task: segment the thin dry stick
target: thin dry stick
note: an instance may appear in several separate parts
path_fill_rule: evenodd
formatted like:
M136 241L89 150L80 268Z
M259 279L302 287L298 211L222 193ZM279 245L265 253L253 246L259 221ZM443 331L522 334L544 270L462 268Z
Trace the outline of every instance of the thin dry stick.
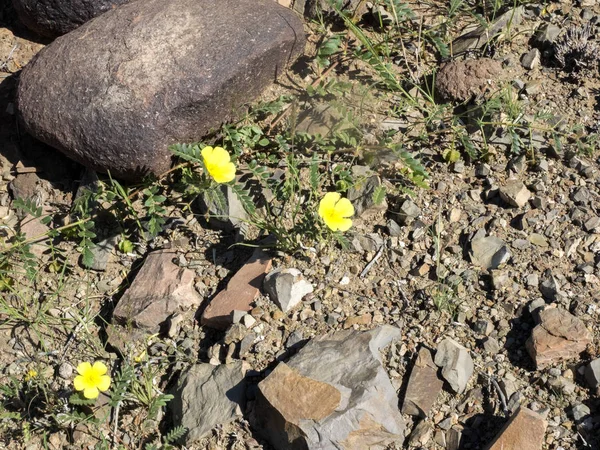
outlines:
M375 264L380 257L381 257L386 246L384 243L383 245L381 245L377 253L367 265L364 269L359 276L360 278L364 278Z

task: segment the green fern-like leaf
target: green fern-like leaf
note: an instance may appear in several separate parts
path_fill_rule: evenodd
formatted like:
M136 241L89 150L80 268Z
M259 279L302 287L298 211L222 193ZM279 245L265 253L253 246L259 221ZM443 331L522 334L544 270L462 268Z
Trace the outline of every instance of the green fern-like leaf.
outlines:
M385 186L381 185L375 188L372 195L372 199L375 205L381 205L385 199L386 197L386 190Z
M203 192L204 202L208 205L211 210L210 205L215 205L217 210L225 212L228 211L228 203L226 198L220 186L216 186L208 189Z
M69 398L69 402L71 405L80 406L90 406L95 405L96 401L96 399L89 399L84 397L79 393L73 393Z
M169 147L169 149L174 155L184 160L192 162L201 164L203 163L203 159L201 155L201 149L199 144L175 144Z
M256 210L255 204L248 190L244 189L243 187L236 183L231 185L231 188L242 204L243 208L251 215L255 214Z
M185 427L180 425L170 430L164 438L163 441L166 444L172 444L177 442L178 441L187 433L188 429Z
M22 211L36 218L41 217L42 213L42 208L36 205L36 202L31 199L16 198L13 202L13 205L17 210Z

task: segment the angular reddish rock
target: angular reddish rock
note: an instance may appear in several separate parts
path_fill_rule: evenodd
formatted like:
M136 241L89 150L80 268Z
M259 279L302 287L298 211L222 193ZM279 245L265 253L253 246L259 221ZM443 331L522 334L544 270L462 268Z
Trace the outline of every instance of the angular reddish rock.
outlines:
M113 313L113 319L122 324L131 324L152 331L157 331L162 323L170 316L177 311L199 306L203 298L194 290L194 281L195 273L189 269L181 268L174 264L172 260L176 257L176 252L168 250L160 250L149 254L140 270L132 283L118 303Z
M535 362L538 369L544 368L550 364L572 359L578 357L592 341L592 335L583 322L562 308L547 308L539 313L540 323L533 329L531 337L526 343L526 347L530 355Z
M405 425L397 405L397 395L381 363L380 350L401 335L400 329L390 326L383 326L367 332L349 330L332 333L313 339L288 361L286 366L279 365L259 386L253 417L254 427L277 450L303 449L308 450L342 449L357 450L384 448L392 443L401 444L404 437Z
M513 415L506 424L493 442L486 450L541 450L544 442L545 431L548 423L538 414L524 407L520 407Z
M302 52L305 40L302 22L295 13L271 0L142 0L129 3L107 12L48 45L30 62L20 75L17 97L18 113L26 131L38 139L60 150L68 156L97 171L108 172L118 178L136 180L148 172L161 173L170 168L172 156L167 147L172 143L196 141L238 113L240 107L255 98L280 75Z
M204 311L201 318L201 324L214 328L224 330L233 322L233 311L250 311L252 308L252 304L259 294L259 290L263 282L265 276L271 268L272 260L264 251L257 249L248 261L229 281L226 288L214 297Z
M259 391L262 397L262 401L267 402L279 412L274 417L276 421L278 417L281 422L279 426L284 427L289 431L292 427L298 430L294 433L301 434L301 420L308 420L320 421L332 414L340 404L342 397L341 392L332 385L303 376L295 370L281 362L269 376L259 384ZM274 422L272 426L278 427Z
M13 5L21 22L31 30L42 36L53 38L70 32L93 18L110 10L119 5L129 2L131 0L13 0Z
M443 382L437 375L438 369L433 360L431 352L428 348L422 347L419 351L415 364L411 372L402 408L403 413L415 416L426 417L436 399L443 387Z

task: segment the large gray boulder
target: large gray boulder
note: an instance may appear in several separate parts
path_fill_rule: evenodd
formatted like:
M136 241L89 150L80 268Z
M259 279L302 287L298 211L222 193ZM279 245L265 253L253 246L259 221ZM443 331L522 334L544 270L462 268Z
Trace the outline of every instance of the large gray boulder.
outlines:
M70 32L93 18L110 10L119 5L127 3L131 0L13 0L13 4L21 22L29 29L42 36L53 38Z
M27 132L92 169L109 173L118 178L136 180L148 172L161 173L170 168L171 156L168 147L172 143L198 141L210 131L234 116L241 106L258 95L284 71L285 67L302 53L305 41L303 25L295 13L271 0L143 0L129 3L102 15L55 41L42 50L21 73L17 97L20 118Z
M343 450L383 449L393 443L401 444L404 437L405 423L398 409L398 397L381 362L380 350L401 336L400 329L390 326L383 326L368 332L349 330L334 333L312 340L286 363L280 363L272 373L260 383L254 411L254 426L276 450Z

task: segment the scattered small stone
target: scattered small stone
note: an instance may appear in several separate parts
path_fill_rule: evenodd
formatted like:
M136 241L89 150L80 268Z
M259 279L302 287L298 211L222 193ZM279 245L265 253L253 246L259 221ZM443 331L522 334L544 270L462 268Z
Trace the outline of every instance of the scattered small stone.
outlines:
M502 187L500 189L500 195L503 200L507 203L513 206L521 208L526 205L532 195L525 185L521 181L517 180L511 180Z
M503 240L494 236L490 236L486 237L476 237L471 242L471 261L475 264L487 270L496 269L502 264L506 262L510 259L511 255L510 251Z
M532 233L529 237L529 241L533 244L538 247L545 248L549 246L549 244L546 238L542 235L538 233Z
M414 365L411 372L402 408L402 413L424 418L428 415L431 408L442 389L444 383L439 378L437 374L438 370L433 360L430 349L422 347L419 351Z
M67 380L71 380L73 375L74 368L73 367L70 363L65 362L60 365L58 370L58 374L62 379Z
M531 70L539 66L541 58L541 53L536 47L527 53L522 56L521 61L522 66L527 70Z
M483 344L484 350L489 353L493 355L497 354L500 350L500 346L496 338L490 337L488 337L484 339Z
M238 361L231 364L225 365L197 364L193 366L179 378L178 382L173 391L174 397L169 404L174 423L188 428L185 438L187 446L200 439L216 426L226 424L240 417L238 412L244 408L246 387L245 382L245 369L242 361Z
M278 305L283 312L288 312L300 303L303 297L313 292L313 288L312 284L304 279L300 271L293 268L287 269L277 269L271 272L265 277L263 285L265 291L270 297L272 301Z
M573 359L586 349L587 345L592 342L592 335L581 320L561 308L547 308L539 313L540 323L533 329L531 337L526 343L526 347L530 355L535 362L538 369L542 369L552 364Z
M210 327L218 329L226 329L232 322L232 317L233 311L251 311L253 302L259 294L259 290L262 284L265 275L271 268L272 260L264 251L257 249L246 263L229 281L226 288L215 296L211 301L202 314L201 323Z
M452 339L446 337L438 346L434 361L437 366L442 368L442 376L450 385L453 391L461 395L465 390L469 380L473 374L474 366L472 359L467 349Z
M430 441L433 428L430 422L426 420L421 420L416 426L413 430L408 440L409 446L415 447L422 446L426 446Z
M398 216L400 223L404 225L411 223L415 219L421 214L421 209L414 203L410 200L405 200L402 204L399 211Z

